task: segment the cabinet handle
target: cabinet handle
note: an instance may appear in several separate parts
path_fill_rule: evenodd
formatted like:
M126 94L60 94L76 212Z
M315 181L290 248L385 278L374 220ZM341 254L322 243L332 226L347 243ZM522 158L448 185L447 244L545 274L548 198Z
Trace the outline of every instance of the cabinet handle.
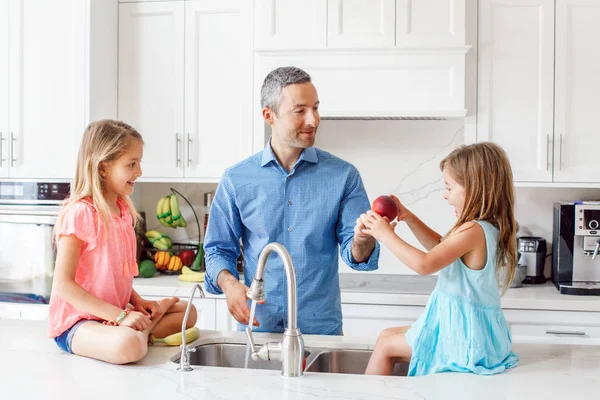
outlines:
M179 134L177 133L175 134L176 138L176 167L179 167L181 161L179 152L180 150L180 141Z
M579 336L584 336L587 334L583 331L570 331L552 330L546 330L546 334L562 335Z
M190 167L191 165L192 160L191 159L191 149L192 141L191 137L189 133L187 133L187 140L188 144L187 149L187 166Z
M2 134L2 132L0 132L0 167L2 167L2 163L6 160L3 158L2 159L3 153L3 141L5 140Z
M560 134L559 137L559 171L562 171L563 166L563 162L562 149L563 145L562 134Z
M548 171L550 167L550 142L551 142L549 133L548 135L547 133L547 149L546 154L547 158L546 163L546 171Z
M13 167L15 162L16 162L16 158L14 156L14 143L17 139L14 136L13 132L10 132L10 166Z

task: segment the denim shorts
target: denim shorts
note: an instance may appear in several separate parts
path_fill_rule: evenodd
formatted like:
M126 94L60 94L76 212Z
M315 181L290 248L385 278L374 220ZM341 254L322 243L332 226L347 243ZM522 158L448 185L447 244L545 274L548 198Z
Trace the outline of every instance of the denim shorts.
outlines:
M65 351L65 352L73 354L71 347L72 340L75 333L78 328L83 324L91 321L86 319L82 319L73 325L73 326L66 330L60 335L54 338L55 341L59 348Z

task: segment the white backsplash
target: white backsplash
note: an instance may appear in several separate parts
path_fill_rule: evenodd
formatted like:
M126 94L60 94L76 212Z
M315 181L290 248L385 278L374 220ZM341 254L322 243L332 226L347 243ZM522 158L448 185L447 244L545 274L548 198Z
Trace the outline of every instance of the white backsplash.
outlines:
M451 228L456 219L453 212L442 197L444 188L439 162L457 146L464 141L463 120L447 120L443 121L322 121L318 132L316 146L352 163L359 169L370 201L379 195L392 193L398 196L408 208L434 229L443 234ZM530 234L542 236L548 240L548 250L551 251L552 228L552 206L555 201L600 200L600 189L577 189L517 188L516 215L521 227L520 234ZM208 191L216 191L216 184L182 184L140 183L136 188L134 200L139 208L147 213L148 229L160 226L154 216L156 203L160 197L170 193L169 188L173 187L187 197L196 210L202 228L204 217L203 194ZM188 228L174 230L161 227L165 233L170 234L175 241L196 240L198 235L193 215L187 204L181 200L182 213L188 222ZM382 248L378 273L393 274L414 274L409 268L403 265L386 249ZM417 242L405 225L401 224L395 231L408 242L418 246ZM342 261L339 272L353 272Z

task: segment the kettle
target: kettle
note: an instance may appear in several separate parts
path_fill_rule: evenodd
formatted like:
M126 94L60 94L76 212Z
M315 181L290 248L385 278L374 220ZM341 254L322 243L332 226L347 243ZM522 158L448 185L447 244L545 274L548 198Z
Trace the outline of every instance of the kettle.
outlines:
M527 268L526 276L523 283L528 284L540 284L546 281L544 274L547 244L545 238L534 236L521 236L518 240L519 263L525 264Z

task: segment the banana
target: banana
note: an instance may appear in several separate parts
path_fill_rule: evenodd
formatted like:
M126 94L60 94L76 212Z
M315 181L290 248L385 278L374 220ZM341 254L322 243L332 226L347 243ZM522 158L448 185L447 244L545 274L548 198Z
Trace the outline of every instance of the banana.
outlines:
M168 336L164 338L153 338L154 343L163 343L170 346L178 346L182 344L183 340L181 331L179 332ZM199 328L195 327L190 327L185 332L186 340L186 344L194 341L199 338L200 332Z
M154 247L160 250L166 250L172 247L172 243L169 237L160 232L155 230L146 231L145 235Z
M161 215L160 219L163 226L165 222L168 226L171 226L172 222L171 209L169 196L164 196L166 197L161 198ZM163 222L164 219L164 223Z
M156 210L156 216L159 221L162 217L162 207L164 200L164 199L162 196L157 203Z
M183 265L181 260L180 257L176 256L172 256L169 262L168 269L174 271L178 271L182 266Z
M169 195L170 210L173 223L173 226L179 226L175 223L181 218L179 203L177 196L174 194Z
M182 274L178 276L179 280L189 282L204 282L205 277L205 273L203 272L201 273L195 272L191 273L182 273Z

